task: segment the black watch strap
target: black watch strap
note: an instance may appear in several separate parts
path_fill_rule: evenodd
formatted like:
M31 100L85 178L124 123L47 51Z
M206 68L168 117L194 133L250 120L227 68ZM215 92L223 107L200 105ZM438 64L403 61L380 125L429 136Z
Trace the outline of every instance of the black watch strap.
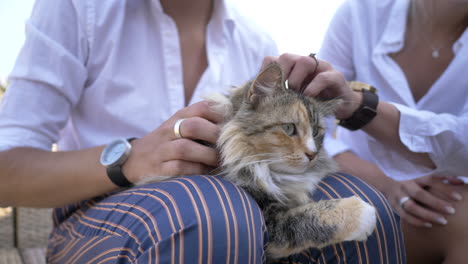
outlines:
M107 174L110 180L117 186L125 188L133 186L133 183L130 182L124 174L123 174L121 165L115 165L117 166L107 167L106 170ZM135 137L131 137L133 138L128 138L127 141L130 142L136 139Z
M357 130L363 127L371 121L376 116L377 112L377 107L379 100L377 94L368 90L365 89L361 90L363 97L362 102L358 109L354 112L352 116L344 120L340 120L339 125L344 127L352 131Z
M120 187L130 187L133 185L126 177L123 173L120 165L116 165L116 166L106 168L107 174L110 180L116 185Z

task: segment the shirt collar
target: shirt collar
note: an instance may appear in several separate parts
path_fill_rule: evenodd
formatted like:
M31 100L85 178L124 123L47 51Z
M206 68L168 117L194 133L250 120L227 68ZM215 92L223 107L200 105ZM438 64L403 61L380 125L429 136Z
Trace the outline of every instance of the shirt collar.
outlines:
M212 17L209 23L217 23L221 22L220 24L222 25L229 35L232 35L235 29L235 23L234 14L232 9L225 0L214 0L214 9ZM159 12L164 13L160 0L151 0L155 7Z
M409 8L411 0L396 0L392 8L388 22L383 34L375 50L376 53L388 53L395 52L399 50L403 47L407 21ZM458 40L454 43L453 48L455 54L464 46L468 45L468 27Z
M404 37L406 28L407 16L410 0L396 0L393 6L385 29L375 50L375 52L380 53L385 53L394 52L399 50L403 47L404 43Z
M467 46L468 44L468 28L466 28L464 32L463 32L461 36L455 43L453 47L453 50L455 54L464 46Z

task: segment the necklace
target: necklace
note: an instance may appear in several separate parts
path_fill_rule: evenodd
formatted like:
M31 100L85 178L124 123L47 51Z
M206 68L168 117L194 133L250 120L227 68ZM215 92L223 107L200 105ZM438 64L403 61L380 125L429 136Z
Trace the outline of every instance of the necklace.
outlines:
M440 57L440 53L441 49L445 48L446 46L435 47L432 42L427 39L427 35L426 32L421 32L420 34L431 49L432 50L431 55L433 59L437 59ZM420 8L422 14L419 15L423 18L417 23L422 24L421 20L426 20L424 21L430 20L430 34L428 35L433 35L434 32L433 27L434 23L430 16L429 15L425 6L425 4L429 1L425 1L420 4ZM417 12L416 1L411 1L411 10L413 19L413 23L415 26L416 22ZM453 40L449 41L449 45L451 45L453 41L451 41ZM418 31L413 29L414 33ZM432 14L433 18L435 14ZM434 13L434 9L432 8L432 9Z
M434 48L431 44L432 54L432 58L434 59L438 59L440 54L439 53L440 48Z

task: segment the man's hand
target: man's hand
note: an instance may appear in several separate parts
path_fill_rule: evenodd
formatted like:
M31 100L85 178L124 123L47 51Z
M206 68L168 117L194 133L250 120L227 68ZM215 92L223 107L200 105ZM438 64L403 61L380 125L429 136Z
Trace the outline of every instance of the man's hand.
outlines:
M216 149L198 143L193 140L200 140L215 144L219 135L219 127L216 125L222 121L222 117L210 110L207 100L187 107L180 110L165 122L158 128L143 138L132 141L133 146L132 153L123 167L124 174L128 177L131 182L135 183L149 176L169 176L194 175L207 173L218 165L218 153ZM182 118L185 119L180 126L180 132L183 138L177 138L174 132L174 126L176 122Z

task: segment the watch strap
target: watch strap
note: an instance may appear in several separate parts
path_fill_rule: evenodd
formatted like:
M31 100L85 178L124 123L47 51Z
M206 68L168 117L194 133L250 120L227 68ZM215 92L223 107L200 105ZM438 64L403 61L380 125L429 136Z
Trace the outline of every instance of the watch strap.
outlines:
M366 89L361 90L363 98L361 104L357 110L348 119L340 120L339 125L353 131L360 129L370 122L376 116L377 112L377 107L379 100L377 94L371 91Z
M123 173L122 170L122 166L123 164L119 165L117 165L109 167L106 168L106 171L109 178L114 184L120 187L124 188L133 186L133 182L132 184ZM137 138L133 137L131 138L126 139L129 143Z
M107 174L110 180L116 185L120 187L129 187L133 185L126 177L123 173L122 171L122 167L119 165L115 165L117 166L108 167L106 168Z

